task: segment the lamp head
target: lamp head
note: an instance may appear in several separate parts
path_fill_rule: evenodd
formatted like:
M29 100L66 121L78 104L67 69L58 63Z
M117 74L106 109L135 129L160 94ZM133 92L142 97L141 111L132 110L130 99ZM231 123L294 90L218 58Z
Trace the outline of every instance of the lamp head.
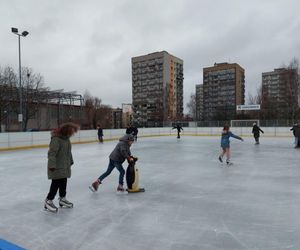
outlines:
M23 35L24 37L28 35L30 33L26 31L23 31L22 33L22 37Z
M12 32L17 34L18 33L18 29L13 27L11 29Z

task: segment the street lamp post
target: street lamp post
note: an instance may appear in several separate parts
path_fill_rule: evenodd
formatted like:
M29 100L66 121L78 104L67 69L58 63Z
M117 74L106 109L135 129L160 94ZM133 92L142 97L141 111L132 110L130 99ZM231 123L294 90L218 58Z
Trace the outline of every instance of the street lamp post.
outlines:
M22 98L22 92L21 75L21 53L20 38L21 36L25 37L30 33L26 31L24 31L20 34L18 33L18 29L16 28L11 28L12 33L18 35L18 39L19 57L19 84L20 106L20 112L18 118L19 123L20 121L20 131L24 130L23 129L23 115Z

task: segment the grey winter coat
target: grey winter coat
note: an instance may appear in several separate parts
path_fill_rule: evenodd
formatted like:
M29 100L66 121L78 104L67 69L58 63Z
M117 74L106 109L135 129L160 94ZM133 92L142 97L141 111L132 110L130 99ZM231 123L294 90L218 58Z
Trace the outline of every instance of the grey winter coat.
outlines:
M134 137L131 135L125 134L127 135L125 135L119 139L119 143L117 144L115 148L112 152L109 157L111 160L116 161L122 163L128 158L131 156L129 141L134 141Z
M48 157L48 179L55 179L70 178L71 176L71 165L73 165L73 159L71 151L71 143L69 138L56 135L52 135L51 141L49 146ZM54 167L54 171L50 171L50 167L52 170Z

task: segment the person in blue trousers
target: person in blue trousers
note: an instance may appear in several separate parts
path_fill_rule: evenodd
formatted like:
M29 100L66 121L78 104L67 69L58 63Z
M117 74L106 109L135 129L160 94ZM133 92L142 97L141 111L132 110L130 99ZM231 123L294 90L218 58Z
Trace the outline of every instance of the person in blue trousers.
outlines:
M129 162L135 161L131 154L130 148L132 144L134 141L134 137L131 135L127 134L120 138L118 143L115 148L112 152L109 157L109 164L107 169L97 180L93 182L89 188L94 192L97 191L99 186L106 177L110 175L114 168L116 168L119 172L120 173L119 178L119 184L117 188L117 191L121 191L122 192L125 190L123 186L124 184L124 179L125 171L122 165L127 158L128 163Z
M223 158L225 154L226 156L226 161L227 165L231 165L232 164L230 161L231 154L230 145L230 137L232 137L239 140L243 141L243 139L242 138L238 136L233 134L230 130L230 127L226 125L225 125L222 132L221 139L221 146L222 150L221 153L218 158L221 163L223 162Z

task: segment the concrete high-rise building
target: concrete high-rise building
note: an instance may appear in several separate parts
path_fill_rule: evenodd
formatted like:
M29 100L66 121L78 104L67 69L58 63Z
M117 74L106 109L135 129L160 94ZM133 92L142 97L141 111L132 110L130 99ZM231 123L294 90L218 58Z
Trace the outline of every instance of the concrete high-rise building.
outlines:
M203 70L203 87L204 109L204 120L228 120L236 118L236 106L245 104L245 71L241 66L236 63L215 63L214 66L205 68Z
M130 125L132 121L132 104L122 104L122 123L123 127L126 127Z
M196 117L195 117L197 121L199 121L203 120L203 110L204 112L203 105L203 84L200 84L196 85L196 97L195 95L196 101Z
M133 122L138 124L138 126L158 126L162 125L164 121L172 121L179 119L183 116L183 61L165 51L162 51L132 58L132 86Z
M112 111L112 128L116 129L123 128L122 120L123 112L122 114L122 109L120 108L113 108Z
M298 99L299 83L299 76L296 69L278 68L279 69L274 69L274 71L262 73L262 107L264 115L268 116L269 119L281 118L294 119L297 111L299 107Z

